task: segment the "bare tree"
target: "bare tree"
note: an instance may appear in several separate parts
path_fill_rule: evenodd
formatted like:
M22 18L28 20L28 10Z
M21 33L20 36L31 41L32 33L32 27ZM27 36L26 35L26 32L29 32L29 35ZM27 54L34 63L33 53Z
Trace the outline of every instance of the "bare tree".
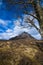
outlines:
M39 2L40 4L40 0L35 1L37 0L29 0L26 2L22 0L19 0L18 2L14 0L3 0L3 2L9 3L9 5L13 5L20 4L24 4L25 11L24 12L24 13L30 15L31 17L32 15L34 19L35 17L38 21L40 25L41 30L42 29L42 23L43 19L42 12ZM31 14L25 9L29 6L26 4L32 4L32 5L34 8L36 16L33 15L35 14ZM34 20L27 19L31 21L30 22L39 32L40 30L38 29L37 28L33 23L32 21ZM9 6L7 7L9 10Z

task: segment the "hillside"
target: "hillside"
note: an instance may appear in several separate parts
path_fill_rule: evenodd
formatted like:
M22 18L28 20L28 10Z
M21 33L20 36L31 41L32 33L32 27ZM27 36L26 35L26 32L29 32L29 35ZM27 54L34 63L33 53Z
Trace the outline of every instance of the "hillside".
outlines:
M16 37L16 39L12 38L11 40L5 41L4 40L0 40L0 65L43 65L43 48L42 44L43 46L43 41L38 41L34 39L30 36L26 35L28 34L23 34L22 39L19 35L19 37Z

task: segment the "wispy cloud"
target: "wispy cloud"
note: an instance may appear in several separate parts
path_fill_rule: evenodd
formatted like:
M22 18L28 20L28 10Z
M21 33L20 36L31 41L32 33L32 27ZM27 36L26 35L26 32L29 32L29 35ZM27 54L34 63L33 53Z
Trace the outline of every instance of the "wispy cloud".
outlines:
M0 19L0 24L6 25L4 24L6 24L4 20Z
M25 22L26 20L25 19L28 17L28 15L25 16L24 14L23 21L20 18L16 20L13 20L13 22L14 24L13 25L15 26L11 29L11 28L9 28L4 32L3 33L0 32L0 39L7 39L7 40L13 37L19 36L21 33L26 32L29 34L33 37L39 40L41 39L41 36L38 31L36 30L36 28L33 27L32 28L30 23L29 24ZM0 24L2 24L5 25L7 23L6 27L11 22L12 22L12 21L7 21L6 23L5 21L2 20L0 20ZM38 21L34 20L34 24L36 25L36 23L39 29L39 24ZM23 25L21 25L21 20ZM32 17L30 19L33 18ZM29 16L30 17L30 16ZM30 27L31 27L31 28Z

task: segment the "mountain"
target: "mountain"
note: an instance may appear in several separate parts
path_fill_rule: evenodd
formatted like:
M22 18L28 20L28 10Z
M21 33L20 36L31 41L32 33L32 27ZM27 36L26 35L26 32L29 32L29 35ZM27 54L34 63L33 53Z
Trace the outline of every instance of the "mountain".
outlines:
M37 40L34 40L34 38L32 38L31 36L24 32L24 33L23 33L20 35L14 38L12 38L10 40L7 40L7 41L4 40L4 41L3 40L2 41L0 40L0 65L43 65L43 41L39 41L37 42ZM42 44L41 46L40 44ZM38 43L38 42L40 42ZM40 43L40 44L39 43Z
M25 32L24 32L18 36L10 38L9 40L13 40L22 39L28 38L29 39L34 39L35 40L32 36Z

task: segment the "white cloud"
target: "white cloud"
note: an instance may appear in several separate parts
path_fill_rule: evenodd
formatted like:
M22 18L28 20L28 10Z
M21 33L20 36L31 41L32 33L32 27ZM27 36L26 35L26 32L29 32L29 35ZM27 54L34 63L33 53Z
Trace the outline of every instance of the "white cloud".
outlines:
M34 16L28 15L24 15L24 17L23 21L28 23L30 22L26 19L29 18L31 20L34 18L33 22L38 29L40 29L39 23L38 20L33 17Z
M39 30L40 28L39 23L37 19L34 19L33 21L35 25L35 27L36 25Z
M43 39L42 38L40 34L36 34L35 36L34 34L34 38L38 39L39 40Z
M1 19L0 18L0 23L3 24L5 24L5 22Z
M25 32L26 32L32 36L33 37L39 40L40 38L41 40L41 36L37 30L33 27L30 29L29 25L31 26L30 22L28 25L26 22L25 24L25 20L26 18L24 17L29 17L27 16L28 15L24 16L23 22L22 20L23 25L22 27L20 23L21 19L15 20L13 21L14 23L14 28L12 29L9 28L5 31L7 32L1 33L0 34L0 39L7 39L7 40L13 37L18 36L22 33ZM5 25L7 23L8 26L8 23L12 22L10 21L6 21L6 22L5 24L5 21L4 21L0 19L0 24L4 24ZM37 21L36 20L36 22L37 22ZM37 25L38 25L38 24L37 23ZM35 31L35 32L34 33L34 31Z
M2 26L7 25L7 22L4 20L0 19L0 24L4 25Z
M6 33L8 33L12 32L12 29L8 29L7 28Z
M0 36L2 39L7 39L8 40L9 38L16 37L16 36L19 36L21 33L26 32L29 34L33 37L39 40L41 39L41 35L37 32L37 30L34 29L33 27L31 30L29 28L23 28L23 26L19 27L19 26L15 26L15 28L13 30L10 30L10 29L6 30L7 32L4 33L3 34L1 34L1 36ZM36 32L36 34L34 34ZM36 31L34 32L34 31Z
M21 26L21 22L22 22L21 18L17 18L19 19L13 21L14 25L17 26Z

